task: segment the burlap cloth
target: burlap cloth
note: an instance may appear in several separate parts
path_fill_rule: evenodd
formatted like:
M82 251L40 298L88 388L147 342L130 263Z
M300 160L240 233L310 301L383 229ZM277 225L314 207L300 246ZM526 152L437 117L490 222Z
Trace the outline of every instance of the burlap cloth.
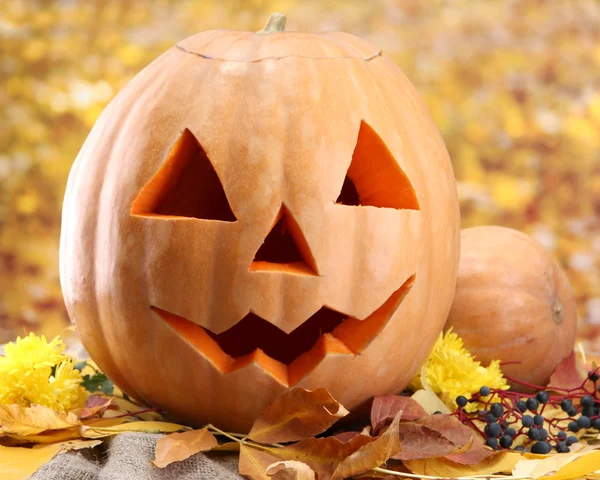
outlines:
M237 454L225 453L197 454L183 461L174 463L164 468L157 468L150 462L154 457L156 442L163 435L139 433L124 433L116 436L106 443L104 450L90 449L60 454L42 467L29 480L218 480L240 480L244 478L238 474Z

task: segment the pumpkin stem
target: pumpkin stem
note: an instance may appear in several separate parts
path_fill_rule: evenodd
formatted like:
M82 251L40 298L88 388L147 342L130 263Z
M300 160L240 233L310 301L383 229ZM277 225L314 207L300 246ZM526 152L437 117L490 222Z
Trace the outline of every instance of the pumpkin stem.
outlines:
M277 32L284 32L287 18L285 14L279 12L275 12L270 15L263 29L256 32L257 34L264 35Z

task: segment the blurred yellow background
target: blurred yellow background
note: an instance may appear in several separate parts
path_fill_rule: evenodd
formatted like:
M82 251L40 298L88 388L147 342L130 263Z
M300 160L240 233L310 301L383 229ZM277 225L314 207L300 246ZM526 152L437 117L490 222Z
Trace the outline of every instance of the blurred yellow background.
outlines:
M499 224L524 230L552 251L569 276L577 296L582 332L600 330L600 3L594 0L449 0L443 1L381 0L1 0L0 27L0 344L28 330L54 335L67 324L58 279L58 249L61 203L69 168L100 111L139 70L174 43L198 31L217 28L259 30L272 10L288 13L288 30L318 31L341 30L360 36L375 44L396 61L421 92L448 146L458 180L464 227L483 224Z

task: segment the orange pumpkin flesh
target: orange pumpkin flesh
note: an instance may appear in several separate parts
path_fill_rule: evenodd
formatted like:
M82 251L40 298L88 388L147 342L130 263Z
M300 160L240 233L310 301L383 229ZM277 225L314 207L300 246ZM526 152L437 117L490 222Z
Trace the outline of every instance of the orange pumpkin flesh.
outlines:
M484 226L464 229L461 236L461 258L455 296L446 326L451 327L463 338L465 347L486 365L494 359L518 363L505 365L501 368L505 374L520 381L542 386L546 385L558 363L572 351L576 336L576 305L571 287L566 276L552 257L543 247L525 234L512 229L494 226ZM529 390L517 382L512 385L516 390Z
M274 397L294 384L307 388L325 387L349 409L376 395L402 390L422 364L442 327L451 304L458 263L459 217L454 177L445 147L414 87L377 48L349 34L280 32L263 35L247 32L211 31L186 39L149 65L111 103L98 120L72 168L65 197L61 241L61 280L68 311L93 359L128 394L156 406L193 425L212 424L234 431L247 431L258 414Z

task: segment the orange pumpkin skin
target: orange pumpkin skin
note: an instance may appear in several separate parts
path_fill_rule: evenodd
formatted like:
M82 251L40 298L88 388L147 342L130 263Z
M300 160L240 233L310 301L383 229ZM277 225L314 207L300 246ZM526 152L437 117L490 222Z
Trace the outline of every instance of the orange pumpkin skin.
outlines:
M61 282L68 311L93 359L120 388L134 397L170 412L175 418L197 426L210 422L229 431L247 432L259 412L279 394L294 385L306 388L325 387L349 409L374 396L402 390L424 361L447 317L455 287L459 250L459 211L454 177L445 146L415 88L379 49L353 36L341 33L314 34L279 32L262 35L248 32L210 31L190 37L169 50L138 74L114 99L99 118L72 167L64 201L61 241ZM258 253L272 230L290 233L296 249ZM356 187L359 207L342 198L346 175ZM306 320L315 315L319 338L308 339L315 327Z
M572 288L565 274L549 253L539 244L525 234L509 228L494 226L483 226L463 229L461 235L461 256L455 296L445 329L452 327L457 334L462 337L466 348L485 365L496 358L504 362L521 362L505 365L501 368L505 374L520 381L542 386L546 385L559 362L573 350L576 334L577 312ZM529 391L526 387L517 383L511 383L516 390Z

